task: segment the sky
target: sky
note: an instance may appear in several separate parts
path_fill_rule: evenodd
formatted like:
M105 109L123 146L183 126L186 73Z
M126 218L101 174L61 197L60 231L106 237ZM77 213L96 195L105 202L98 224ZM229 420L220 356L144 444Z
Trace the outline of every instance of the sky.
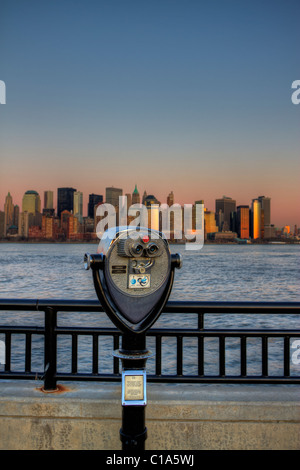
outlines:
M170 191L174 192L176 203L189 204L202 198L208 210L215 210L215 199L225 195L236 200L237 204L250 204L253 198L263 195L271 197L271 222L277 226L300 224L299 205L300 145L300 106L292 103L292 81L300 80L299 29L300 0L50 0L1 0L0 27L0 79L6 84L6 104L0 106L0 211L9 190L13 197L13 203L21 206L23 194L29 189L38 191L42 199L45 190L53 190L56 203L57 187L72 187L83 192L85 215L89 193L104 194L107 186L121 187L125 193L132 193L136 183L140 193L154 194L161 202L165 202Z

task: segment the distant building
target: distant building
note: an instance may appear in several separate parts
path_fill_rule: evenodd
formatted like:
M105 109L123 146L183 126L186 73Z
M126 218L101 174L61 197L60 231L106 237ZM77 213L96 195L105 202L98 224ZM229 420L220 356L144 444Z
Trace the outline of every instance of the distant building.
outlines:
M18 231L18 235L21 237L25 237L26 238L28 237L29 225L29 213L27 212L21 212L19 215Z
M5 199L4 210L4 235L6 235L8 228L13 224L14 218L14 209L13 200L11 195L9 191Z
M172 190L167 197L167 204L170 208L174 203L174 194Z
M232 219L232 213L236 213L236 201L229 197L224 196L220 199L216 199L215 203L216 221L218 227L220 231L229 231L232 225L231 221Z
M135 185L135 188L132 194L132 205L135 204L140 204L140 197L137 187L137 185Z
M154 195L149 195L145 197L144 202L144 206L145 204L148 208L149 207L154 204L157 205L157 204L160 205L160 203Z
M109 204L113 205L116 208L120 207L119 206L119 197L122 196L123 192L123 190L119 188L109 187L107 187L106 190L106 203Z
M88 218L93 219L94 219L94 210L95 206L101 203L103 203L103 195L100 195L92 193L93 194L89 194L88 211Z
M79 191L75 191L73 197L73 213L75 217L77 217L78 220L81 224L83 220L83 193Z
M132 195L130 193L126 193L125 196L127 199L127 208L129 208L132 204Z
M13 225L17 227L18 227L19 217L19 211L20 213L19 206L17 205L14 206L13 219Z
M0 211L0 238L4 237L5 233L4 235L5 218L5 214L4 211Z
M209 211L205 210L204 213L204 226L205 234L207 235L209 234L218 232L218 228L216 224L215 214L213 211Z
M37 212L41 213L41 202L39 194L36 191L32 190L28 190L30 191L26 191L23 197L22 202L22 212L27 212L33 214Z
M236 228L238 237L242 239L249 239L250 235L250 218L249 206L247 205L241 205L237 207Z
M44 215L42 217L42 234L43 238L50 239L54 239L54 219L55 218Z
M261 220L261 204L259 200L258 199L254 199L252 200L251 221L251 237L254 239L258 239L262 238L261 235L261 225L262 227Z
M270 225L271 223L271 199L268 197L263 196L259 196L258 199L261 205L261 208L263 212L264 216L264 225Z
M58 217L61 217L61 212L66 211L73 212L74 194L76 191L76 189L67 187L63 187L65 188L58 188L57 193L57 213Z
M53 191L47 190L48 191L44 191L44 209L53 209Z

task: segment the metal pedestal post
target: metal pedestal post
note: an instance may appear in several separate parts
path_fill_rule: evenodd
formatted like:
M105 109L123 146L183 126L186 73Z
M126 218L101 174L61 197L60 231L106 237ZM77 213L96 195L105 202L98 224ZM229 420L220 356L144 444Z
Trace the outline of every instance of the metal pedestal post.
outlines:
M122 442L122 450L133 451L131 450L141 451L145 450L145 441L147 437L147 429L145 424L146 390L146 363L147 359L154 355L145 348L145 334L134 334L124 333L122 339L122 349L114 351L114 356L122 360L122 427L120 430L120 438ZM130 384L134 387L130 390Z

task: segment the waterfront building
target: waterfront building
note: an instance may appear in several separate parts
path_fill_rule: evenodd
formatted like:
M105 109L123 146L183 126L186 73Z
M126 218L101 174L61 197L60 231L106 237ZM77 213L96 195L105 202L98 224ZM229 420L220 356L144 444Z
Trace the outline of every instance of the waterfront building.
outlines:
M250 233L250 218L249 206L247 205L241 205L237 207L236 226L237 234L239 238L244 239L249 239Z
M53 191L47 190L48 191L44 191L44 209L53 209Z
M19 206L17 205L14 206L13 217L13 225L17 227L18 227L19 217L19 211L20 213Z
M39 194L36 191L32 190L28 190L30 191L26 191L23 197L22 202L22 212L27 212L35 215L36 212L41 212L41 202Z
M23 237L27 238L28 237L29 225L29 213L25 211L26 212L22 212L19 214L18 233L19 237Z
M130 193L126 193L125 196L127 199L127 208L129 208L132 204L132 195Z
M103 195L100 195L92 193L93 194L89 194L88 210L87 213L88 218L93 219L94 219L94 209L96 205L103 203Z
M204 227L206 236L209 234L218 232L218 228L216 224L215 214L213 211L209 211L205 210L204 213Z
M75 217L77 217L78 220L81 224L83 220L83 193L79 191L75 191L73 197L73 213Z
M147 192L144 190L143 196L142 199L142 204L145 205L145 201L147 196Z
M119 188L111 187L107 187L106 190L106 198L105 200L107 204L110 204L117 208L119 207L119 197L123 195L123 190Z
M222 198L216 199L215 203L216 221L218 227L220 231L229 231L232 226L232 213L236 213L236 201L229 197L223 196Z
M146 207L149 207L154 204L155 205L160 205L160 203L154 195L149 195L145 197L144 201L144 205L146 205Z
M259 200L258 199L254 199L252 200L251 221L251 235L253 239L260 239L261 237L261 205Z
M74 194L77 190L73 188L67 187L63 187L65 188L58 188L57 191L57 216L61 218L61 214L63 211L67 211L71 212L73 211L74 195Z
M43 215L42 218L42 234L43 238L49 239L53 239L54 237L54 218L46 215Z
M8 229L13 223L14 213L14 209L13 200L11 195L9 191L5 199L4 210L4 235L6 235Z
M4 237L5 234L4 233L5 215L4 211L0 211L0 238Z
M172 190L167 197L167 203L170 208L174 203L174 194Z
M263 212L264 216L264 225L270 225L271 223L271 199L268 197L262 196L260 196L256 199L258 199L261 205L261 208Z
M135 204L140 204L140 197L137 187L137 185L135 185L135 188L132 194L132 205Z

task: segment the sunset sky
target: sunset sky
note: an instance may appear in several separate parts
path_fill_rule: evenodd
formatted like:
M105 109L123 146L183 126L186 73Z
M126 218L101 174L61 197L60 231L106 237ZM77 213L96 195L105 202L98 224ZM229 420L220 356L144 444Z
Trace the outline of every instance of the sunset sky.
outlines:
M15 203L21 206L23 193L29 189L38 191L42 200L44 190L54 190L55 202L58 187L71 186L84 193L84 216L89 193L105 194L106 186L122 187L125 193L133 191L136 183L141 194L145 190L165 203L169 192L173 190L176 202L183 204L203 199L208 210L215 210L215 199L225 195L237 200L237 204L250 204L253 198L263 195L271 198L271 222L278 226L300 224L299 204L300 200L300 106L291 103L292 82L300 79L299 41L300 0L141 0L2 0L0 19L0 79L6 83L6 105L0 105L0 211L9 190Z

